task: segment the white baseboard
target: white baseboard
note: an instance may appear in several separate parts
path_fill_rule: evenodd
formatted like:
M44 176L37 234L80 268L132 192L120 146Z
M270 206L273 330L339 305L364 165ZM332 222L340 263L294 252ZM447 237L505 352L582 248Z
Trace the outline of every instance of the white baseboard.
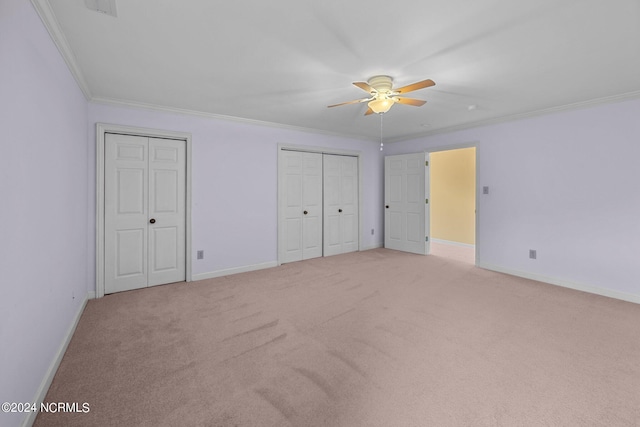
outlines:
M269 268L278 266L277 260L269 262L226 269L218 270L211 272L195 274L192 277L192 281L202 280L219 277L246 272Z
M520 277L559 286L576 290L625 301L640 304L640 295L627 293L604 288L597 287L589 285L575 283L570 281L514 270L493 265L484 263L478 263L477 266L481 268Z
M86 294L84 300L80 306L67 332L38 389L35 396L31 402L34 403L38 406L43 402L64 355L74 333L89 298L89 293ZM22 427L31 427L35 421L38 411L34 412L29 412L27 416L23 419Z
M220 277L235 274L276 267L280 265L277 261L263 263L245 266L226 269L218 270L212 272L202 273L192 275L192 281L202 280ZM360 251L375 249L383 247L383 243L379 243L360 249Z
M375 249L384 247L384 246L383 242L380 242L373 245L372 245L366 247L360 248L360 251L363 251Z
M469 244L453 241L446 240L434 238L433 239L432 237L431 242L436 243L446 244L450 245L466 247L471 248L475 248L475 245L471 244Z

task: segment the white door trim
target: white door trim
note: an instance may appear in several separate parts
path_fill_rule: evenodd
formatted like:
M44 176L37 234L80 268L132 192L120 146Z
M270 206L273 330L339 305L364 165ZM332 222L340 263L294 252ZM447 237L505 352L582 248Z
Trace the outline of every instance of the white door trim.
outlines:
M101 123L96 123L96 130L96 288L95 297L100 298L104 296L105 289L104 276L104 227L105 223L104 206L104 163L105 133L127 134L139 136L181 140L185 141L186 145L186 244L185 252L186 262L186 281L190 282L192 278L191 239L191 133L169 131L135 127Z
M359 252L363 246L363 234L362 230L363 224L363 172L361 151L346 150L323 147L287 144L279 143L277 149L278 175L277 217L277 246L278 266L283 263L284 256L282 252L284 246L281 241L283 237L280 227L280 219L283 190L281 186L284 185L279 178L280 174L280 151L293 151L352 156L358 158L358 250Z

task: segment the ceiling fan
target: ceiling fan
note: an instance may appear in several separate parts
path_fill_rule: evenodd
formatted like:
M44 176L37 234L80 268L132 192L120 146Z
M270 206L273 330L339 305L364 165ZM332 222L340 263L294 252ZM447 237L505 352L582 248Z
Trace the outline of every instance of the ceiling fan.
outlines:
M344 105L357 103L368 102L368 109L364 115L369 115L375 113L381 114L386 112L396 103L414 106L423 106L427 101L410 98L406 98L399 96L406 93L436 85L433 80L428 79L395 89L392 88L393 81L392 77L383 75L371 77L367 82L355 82L352 84L369 93L371 97L328 106L328 108Z

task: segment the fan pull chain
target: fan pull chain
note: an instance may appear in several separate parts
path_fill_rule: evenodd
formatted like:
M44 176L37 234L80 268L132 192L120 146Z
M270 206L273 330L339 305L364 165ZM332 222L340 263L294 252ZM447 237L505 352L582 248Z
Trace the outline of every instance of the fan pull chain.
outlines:
M384 148L383 141L383 113L379 114L380 118L380 151L383 151L383 146Z

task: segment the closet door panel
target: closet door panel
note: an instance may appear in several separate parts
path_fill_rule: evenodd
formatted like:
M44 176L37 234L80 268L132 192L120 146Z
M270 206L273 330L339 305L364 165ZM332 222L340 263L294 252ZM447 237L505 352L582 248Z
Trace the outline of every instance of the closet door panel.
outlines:
M105 283L105 294L147 287L148 248L148 139L144 137L125 135L107 134L105 138Z
M280 241L282 257L281 261L285 263L290 262L297 261L302 259L303 213L303 178L302 174L303 166L303 158L302 153L289 151L280 151L280 164L279 168L282 194L280 195L281 199L281 212L280 231L283 235Z
M280 212L279 230L280 260L284 263L297 261L322 256L322 155L318 153L307 153L284 150L280 152L279 178L281 182L280 189Z
M343 156L341 160L341 168L342 182L341 186L342 200L341 206L342 212L342 253L352 252L358 250L359 231L359 219L358 180L358 162L356 157L351 157Z
M334 255L358 250L358 181L357 157L324 154L324 220L325 224L324 235L324 256Z
M322 188L323 159L321 153L303 153L303 200L303 211L302 215L303 227L303 233L302 237L303 245L303 250L302 259L309 259L322 256L322 231L323 227L322 223L323 219L322 214L323 199Z

